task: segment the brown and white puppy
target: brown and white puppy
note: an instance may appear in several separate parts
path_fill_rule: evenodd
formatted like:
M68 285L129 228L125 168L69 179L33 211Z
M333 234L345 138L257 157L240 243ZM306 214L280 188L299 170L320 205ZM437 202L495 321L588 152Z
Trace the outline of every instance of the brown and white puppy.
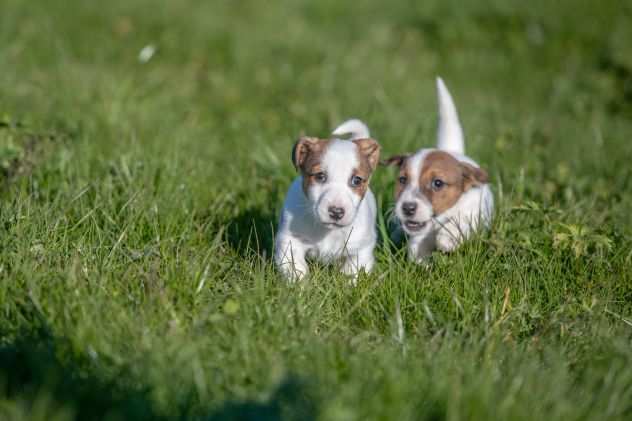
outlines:
M295 166L301 173L290 186L285 201L276 238L275 261L282 273L291 281L301 279L308 271L306 258L318 259L325 262L343 261L342 271L355 277L360 269L370 271L374 263L373 251L377 238L375 226L376 214L376 204L374 196L369 187L369 180L379 161L380 144L369 137L368 127L358 120L349 120L333 132L335 136L351 133L351 141L338 138L322 139L314 137L301 137L293 148L292 159Z
M422 149L413 154L393 156L384 162L388 165L396 165L400 169L395 192L396 202L395 211L402 228L409 238L409 257L417 262L421 261L436 249L448 252L454 250L480 226L489 226L493 212L493 196L488 183L488 174L472 159L464 155L464 142L462 130L452 98L441 78L437 78L439 113L438 143L436 149Z

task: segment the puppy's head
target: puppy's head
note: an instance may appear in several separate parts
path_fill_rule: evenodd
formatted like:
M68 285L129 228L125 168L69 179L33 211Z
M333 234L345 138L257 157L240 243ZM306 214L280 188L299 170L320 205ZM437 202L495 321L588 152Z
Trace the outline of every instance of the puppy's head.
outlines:
M410 235L419 235L427 233L432 227L432 219L453 207L463 194L473 187L487 183L488 176L486 171L468 163L457 160L454 156L447 152L434 149L423 149L415 154L394 156L386 160L385 164L398 166L400 170L395 190L396 206L396 214L406 232Z
M330 228L347 226L354 220L358 207L368 188L370 176L375 169L379 161L379 144L373 139L359 139L351 141L335 139L322 139L311 137L301 137L293 147L292 159L295 166L302 174L303 180L303 190L311 205L314 213L322 224Z

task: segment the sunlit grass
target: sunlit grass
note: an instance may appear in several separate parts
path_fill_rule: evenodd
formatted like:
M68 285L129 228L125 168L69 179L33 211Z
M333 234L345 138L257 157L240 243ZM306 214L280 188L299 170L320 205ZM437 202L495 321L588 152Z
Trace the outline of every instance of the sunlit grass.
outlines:
M7 0L0 17L0 419L317 419L628 419L632 410L632 203L631 134L632 32L628 29L632 11L614 1L593 5L588 2L392 2L179 2L27 2ZM427 268L410 264L403 251L383 238L377 252L377 268L354 288L332 268L317 266L304 286L285 286L270 260L277 215L294 172L290 159L291 146L300 133L324 136L343 119L357 117L367 121L387 155L433 145L436 119L434 76L443 75L455 98L465 128L468 153L489 170L498 206L492 229L477 236L452 255L436 254ZM381 208L379 231L387 234L395 173L381 168L371 182Z

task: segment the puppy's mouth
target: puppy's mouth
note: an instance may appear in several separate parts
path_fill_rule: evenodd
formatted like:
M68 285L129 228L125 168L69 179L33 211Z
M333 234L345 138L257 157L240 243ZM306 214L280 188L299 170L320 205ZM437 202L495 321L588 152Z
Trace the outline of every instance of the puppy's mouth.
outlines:
M404 227L410 232L417 232L423 230L426 226L428 222L429 221L420 222L412 220L407 220L405 221L404 222Z
M335 222L322 222L323 225L328 228L341 228L346 226L346 225Z

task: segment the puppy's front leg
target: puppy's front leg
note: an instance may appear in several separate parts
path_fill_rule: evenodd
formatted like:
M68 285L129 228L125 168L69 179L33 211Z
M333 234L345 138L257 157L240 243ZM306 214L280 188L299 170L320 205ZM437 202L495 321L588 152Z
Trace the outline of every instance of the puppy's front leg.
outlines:
M420 236L414 236L409 239L408 251L409 259L417 263L421 264L425 264L435 248L435 238L432 232L428 232L426 235Z
M367 274L372 270L375 260L373 252L374 248L374 244L363 248L356 253L347 255L345 259L341 270L345 274L351 276L353 285L355 285L357 280L358 274L362 268Z
M275 254L275 261L278 268L289 282L293 282L300 281L308 272L308 266L305 258L306 250L303 244L296 240L289 239L278 241Z
M438 249L444 252L452 252L464 241L468 238L473 230L476 230L477 225L473 218L460 218L460 220L452 219L446 222L438 231L436 241Z

